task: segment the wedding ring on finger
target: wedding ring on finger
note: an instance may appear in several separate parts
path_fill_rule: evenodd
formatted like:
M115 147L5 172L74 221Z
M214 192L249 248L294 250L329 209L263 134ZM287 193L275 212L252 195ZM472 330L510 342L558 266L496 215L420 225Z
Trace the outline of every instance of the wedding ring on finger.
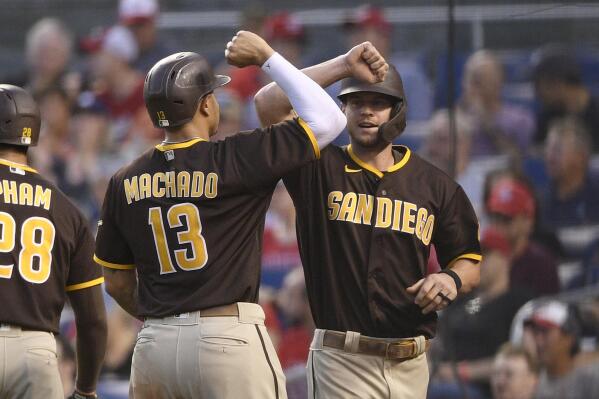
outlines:
M447 301L449 303L453 302L452 301L447 295L441 292L440 292L436 295L439 296L443 301Z

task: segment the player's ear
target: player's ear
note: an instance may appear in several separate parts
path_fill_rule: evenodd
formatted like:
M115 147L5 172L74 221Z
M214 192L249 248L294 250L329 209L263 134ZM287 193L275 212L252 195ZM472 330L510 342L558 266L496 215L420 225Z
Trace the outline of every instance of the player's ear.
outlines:
M211 110L209 106L210 102L209 99L210 95L205 95L201 100L198 105L198 108L197 112L198 112L203 116L209 116L212 110Z

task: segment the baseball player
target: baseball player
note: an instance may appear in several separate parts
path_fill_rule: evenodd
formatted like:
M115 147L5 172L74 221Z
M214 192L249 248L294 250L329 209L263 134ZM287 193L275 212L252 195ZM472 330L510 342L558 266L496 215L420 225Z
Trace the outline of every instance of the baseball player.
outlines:
M0 304L0 398L39 399L65 399L58 369L55 335L59 332L59 320L67 295L74 311L77 329L77 374L76 389L71 398L96 398L95 390L106 347L106 315L101 286L103 281L102 270L92 259L94 242L86 220L62 192L27 165L27 149L37 144L40 131L40 117L38 108L32 97L24 90L16 86L0 84Z
M264 313L257 303L262 237L265 215L273 189L280 177L320 156L320 151L341 132L345 124L345 116L322 88L290 64L257 35L242 30L228 44L225 53L228 62L236 66L258 65L284 89L297 113L297 117L267 128L238 134L219 142L208 141L218 128L219 108L212 91L230 81L228 77L213 74L206 61L196 53L178 53L161 60L147 74L144 91L146 106L155 126L165 128L165 141L113 175L106 193L96 244L96 261L106 267L107 290L129 313L144 319L144 326L139 334L133 356L130 394L135 398L286 398L284 375L264 325Z
M343 59L334 59L303 71L323 87L343 78L339 96L346 118L351 144L343 148L331 146L322 151L320 158L284 176L284 182L293 199L297 213L297 234L311 308L317 329L312 342L308 368L310 398L425 398L428 381L428 370L425 352L435 333L436 312L448 306L458 295L469 291L478 284L480 254L477 219L465 193L452 179L403 146L394 146L390 143L405 129L407 103L399 73L392 66L383 82L373 84L358 80L364 67L359 64L350 79L345 72L348 68ZM262 89L254 98L262 123L274 123L291 117L293 111L283 92L273 83ZM443 269L440 273L425 275L431 243L435 245ZM365 59L374 54L369 44Z

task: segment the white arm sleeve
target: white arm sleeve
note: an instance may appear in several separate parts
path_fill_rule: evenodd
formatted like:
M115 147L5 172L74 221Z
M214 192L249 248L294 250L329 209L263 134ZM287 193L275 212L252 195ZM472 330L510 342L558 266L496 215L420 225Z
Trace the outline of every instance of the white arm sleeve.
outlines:
M311 129L320 148L324 147L334 140L345 127L346 123L346 117L332 98L315 82L295 67L279 54L275 52L263 65L262 69L277 83L286 94L296 113Z

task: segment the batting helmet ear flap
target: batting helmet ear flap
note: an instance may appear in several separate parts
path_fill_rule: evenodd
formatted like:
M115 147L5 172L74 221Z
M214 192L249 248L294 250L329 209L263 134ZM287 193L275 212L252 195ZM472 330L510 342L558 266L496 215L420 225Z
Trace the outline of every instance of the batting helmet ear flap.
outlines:
M396 104L391 112L391 117L389 121L385 122L379 126L379 131L382 138L386 141L390 143L404 131L406 126L406 122L407 104L404 98L396 103Z

